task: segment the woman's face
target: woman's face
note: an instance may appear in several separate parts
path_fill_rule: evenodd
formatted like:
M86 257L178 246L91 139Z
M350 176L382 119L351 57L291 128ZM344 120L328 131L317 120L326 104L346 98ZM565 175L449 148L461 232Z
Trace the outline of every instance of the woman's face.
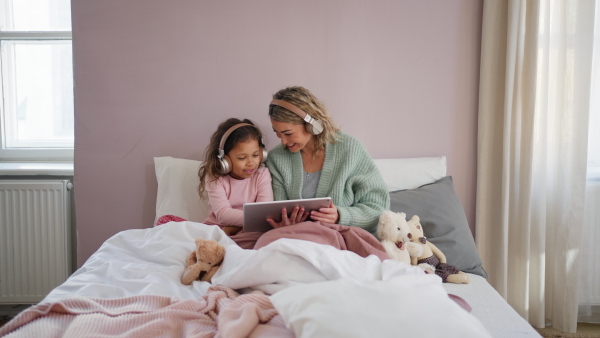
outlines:
M256 173L261 161L262 150L257 140L255 139L247 139L249 140L238 142L227 154L231 163L231 171L229 175L234 178L239 180L251 177L252 175Z
M299 125L290 123L277 121L271 118L272 127L278 138L280 138L283 145L290 151L294 153L299 151L303 149L307 144L312 144L313 140L313 135L306 131L303 124Z

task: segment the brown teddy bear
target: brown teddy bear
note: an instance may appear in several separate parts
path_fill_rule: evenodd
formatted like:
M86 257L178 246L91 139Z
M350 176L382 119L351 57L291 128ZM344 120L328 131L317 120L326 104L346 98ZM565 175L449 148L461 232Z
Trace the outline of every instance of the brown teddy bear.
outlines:
M205 240L201 238L195 239L196 249L187 257L187 267L183 274L181 282L185 285L191 284L194 280L198 280L210 282L213 275L215 274L223 260L225 255L225 248L213 240Z
M407 221L412 235L411 242L420 244L423 248L421 257L411 257L411 264L420 266L427 273L431 270L435 270L435 274L441 277L444 282L463 284L469 283L469 279L468 275L461 271L460 271L454 266L447 264L446 258L442 251L440 250L424 236L423 228L420 223L420 218L415 214L411 219Z

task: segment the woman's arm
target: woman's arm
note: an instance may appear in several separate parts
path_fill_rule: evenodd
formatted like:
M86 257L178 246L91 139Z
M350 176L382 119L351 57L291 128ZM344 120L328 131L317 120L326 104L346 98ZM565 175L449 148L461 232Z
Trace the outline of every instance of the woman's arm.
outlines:
M346 134L340 133L338 140L335 144L328 145L326 158L321 179L326 181L319 182L319 189L317 195L329 194L333 199L339 215L338 223L343 225L358 226L372 233L375 232L379 217L383 210L389 209L389 194L381 175L367 151L360 141Z
M286 184L283 175L284 170L289 175L292 169L291 170L292 161L287 161L285 156L280 148L276 146L270 153L266 164L270 172L272 180L271 184L274 196L274 200L290 200L288 190L290 183ZM299 208L297 207L291 210L282 209L281 214L282 222L276 222L272 219L267 220L273 228L277 228L298 223L307 220L308 216L308 212L305 212L304 208ZM278 167L284 163L282 168Z
M268 169L272 180L271 184L274 200L289 200L288 196L284 181L283 173L278 165L281 165L282 158L281 150L274 148L270 153L266 163ZM274 161L277 157L280 161ZM291 170L289 167L287 170Z
M345 185L350 187L350 189L345 189L342 197L337 198L338 201L346 200L351 198L352 202L345 206L337 206L332 203L328 208L322 208L318 211L311 212L310 218L315 221L319 221L327 223L337 223L345 225L358 226L374 234L381 212L389 208L389 196L387 189L375 168L374 174L356 175L348 178ZM333 195L334 198L339 196Z
M376 171L375 175L368 177L363 181L354 183L352 186L354 194L354 203L350 206L338 206L338 211L340 215L339 223L360 227L374 234L378 223L379 217L383 210L389 209L389 194L381 176Z

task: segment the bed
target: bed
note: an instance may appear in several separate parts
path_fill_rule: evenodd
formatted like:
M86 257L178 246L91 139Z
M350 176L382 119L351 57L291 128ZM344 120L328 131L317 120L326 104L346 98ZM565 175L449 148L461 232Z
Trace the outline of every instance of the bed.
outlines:
M175 215L188 221L172 222L147 228L122 231L109 239L65 282L54 289L39 303L24 311L0 329L0 336L89 337L102 336L263 337L442 337L536 337L540 336L488 283L461 205L455 194L451 177L446 176L446 157L374 160L390 191L391 210L419 215L427 236L448 256L448 261L470 275L470 284L444 284L438 276L424 274L420 269L392 260L381 260L374 255L362 257L351 251L339 250L327 245L293 239L279 239L257 250L243 250L217 227L201 223L208 211L208 205L196 195L198 161L159 156L155 161L158 188L156 216ZM188 253L194 250L194 238L214 239L226 248L225 258L211 283L196 281L188 286L180 282Z

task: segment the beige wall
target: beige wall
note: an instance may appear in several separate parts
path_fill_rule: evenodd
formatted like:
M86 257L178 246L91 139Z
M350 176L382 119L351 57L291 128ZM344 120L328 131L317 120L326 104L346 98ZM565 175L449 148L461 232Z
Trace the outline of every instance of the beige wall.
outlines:
M199 159L215 126L226 117L249 117L265 130L269 149L277 143L266 117L268 103L272 94L284 86L299 85L307 87L325 102L342 130L362 140L374 158L416 157L445 155L472 228L474 223L478 79L482 0L424 1L405 0L373 1L332 0L328 1L303 1L101 0L103 1L72 1L75 92L75 188L78 240L78 265L82 264L109 237L122 230L152 226L156 191L153 156L166 156Z

